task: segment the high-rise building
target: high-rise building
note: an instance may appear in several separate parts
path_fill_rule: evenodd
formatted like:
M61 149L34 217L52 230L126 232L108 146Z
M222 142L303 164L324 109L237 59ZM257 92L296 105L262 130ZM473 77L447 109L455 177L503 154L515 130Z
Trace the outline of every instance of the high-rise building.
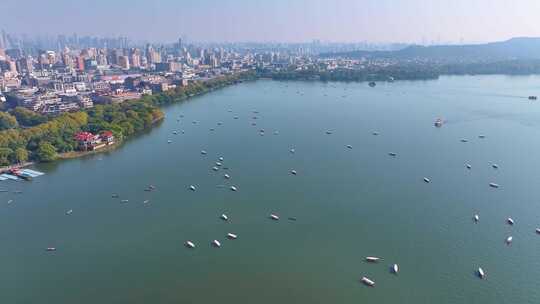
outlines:
M32 58L30 57L24 57L17 60L17 71L21 74L27 73L30 74L33 72L33 65Z
M129 58L130 57L126 56L123 55L118 57L118 64L121 68L125 70L129 70L130 69Z

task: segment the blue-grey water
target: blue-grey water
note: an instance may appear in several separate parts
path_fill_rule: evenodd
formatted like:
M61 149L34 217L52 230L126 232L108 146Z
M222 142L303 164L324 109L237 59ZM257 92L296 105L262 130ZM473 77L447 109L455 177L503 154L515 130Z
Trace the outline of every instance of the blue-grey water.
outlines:
M540 236L534 232L540 225L540 103L527 100L527 95L540 95L540 77L472 76L442 78L434 81L379 83L374 89L363 83L282 82L264 80L240 84L164 108L166 120L148 133L130 140L113 152L36 166L47 174L30 182L3 181L0 186L9 193L0 193L0 303L430 303L540 303ZM359 283L363 275L377 282L373 289ZM365 256L379 256L383 260L376 264L365 263ZM218 172L211 170L219 156L225 158ZM399 275L390 274L389 265L399 263ZM439 129L432 124L438 116L447 122ZM487 274L483 281L474 273L481 266ZM191 239L198 247L188 250L183 244ZM279 222L268 219L271 212L280 215ZM220 240L222 248L212 248L210 241ZM229 231L238 235L237 240L226 240ZM143 191L149 184L157 186L154 192ZM515 241L508 247L504 240L511 235ZM218 218L223 212L229 216L228 223ZM515 226L505 224L508 217L515 219ZM489 182L501 184L499 189L489 188ZM477 213L481 220L475 224L471 218ZM57 247L57 252L46 252L46 247Z

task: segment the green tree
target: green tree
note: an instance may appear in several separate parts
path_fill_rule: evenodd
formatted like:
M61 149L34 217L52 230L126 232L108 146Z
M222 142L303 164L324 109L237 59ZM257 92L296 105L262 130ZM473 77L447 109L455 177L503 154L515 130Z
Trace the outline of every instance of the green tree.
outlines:
M3 166L9 165L11 162L9 159L10 155L12 154L13 150L8 148L0 148L0 165Z
M41 161L46 162L55 160L57 158L57 154L56 150L54 146L48 142L41 142L37 150L37 158Z
M24 148L19 147L19 148L16 149L14 153L14 161L18 163L23 163L27 161L28 159L28 151Z
M0 112L0 130L14 129L14 128L18 127L18 123L15 117L5 112Z

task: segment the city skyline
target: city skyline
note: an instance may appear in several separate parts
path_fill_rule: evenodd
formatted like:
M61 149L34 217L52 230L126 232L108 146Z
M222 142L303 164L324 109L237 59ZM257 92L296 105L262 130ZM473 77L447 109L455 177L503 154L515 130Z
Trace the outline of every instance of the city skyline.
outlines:
M368 0L361 1L339 0L331 2L319 0L263 1L230 0L222 1L201 0L196 2L164 0L151 2L138 0L130 1L78 1L56 0L51 6L43 6L38 0L31 0L26 2L24 14L5 14L0 22L0 28L12 33L33 36L53 36L74 33L84 36L116 37L123 36L139 41L162 42L174 42L181 36L191 41L204 42L305 42L315 40L334 42L360 42L387 43L396 42L425 44L442 43L471 43L497 41L523 36L540 36L540 27L536 26L535 13L540 10L540 3L533 0L520 0L511 4L503 0L449 1L434 1L428 2L420 0L400 1L384 0L380 1ZM0 10L7 12L21 12L19 2L12 0L5 0L0 5ZM45 26L35 26L35 20L42 20Z

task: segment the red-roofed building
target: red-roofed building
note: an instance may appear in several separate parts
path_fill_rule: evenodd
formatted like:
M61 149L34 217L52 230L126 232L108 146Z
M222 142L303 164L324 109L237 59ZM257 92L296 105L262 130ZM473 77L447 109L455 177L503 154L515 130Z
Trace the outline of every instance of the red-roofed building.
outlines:
M90 151L98 149L108 145L114 144L114 137L112 131L104 131L99 135L95 135L89 132L79 132L75 134L74 139L78 142L78 146L79 150L86 151Z

